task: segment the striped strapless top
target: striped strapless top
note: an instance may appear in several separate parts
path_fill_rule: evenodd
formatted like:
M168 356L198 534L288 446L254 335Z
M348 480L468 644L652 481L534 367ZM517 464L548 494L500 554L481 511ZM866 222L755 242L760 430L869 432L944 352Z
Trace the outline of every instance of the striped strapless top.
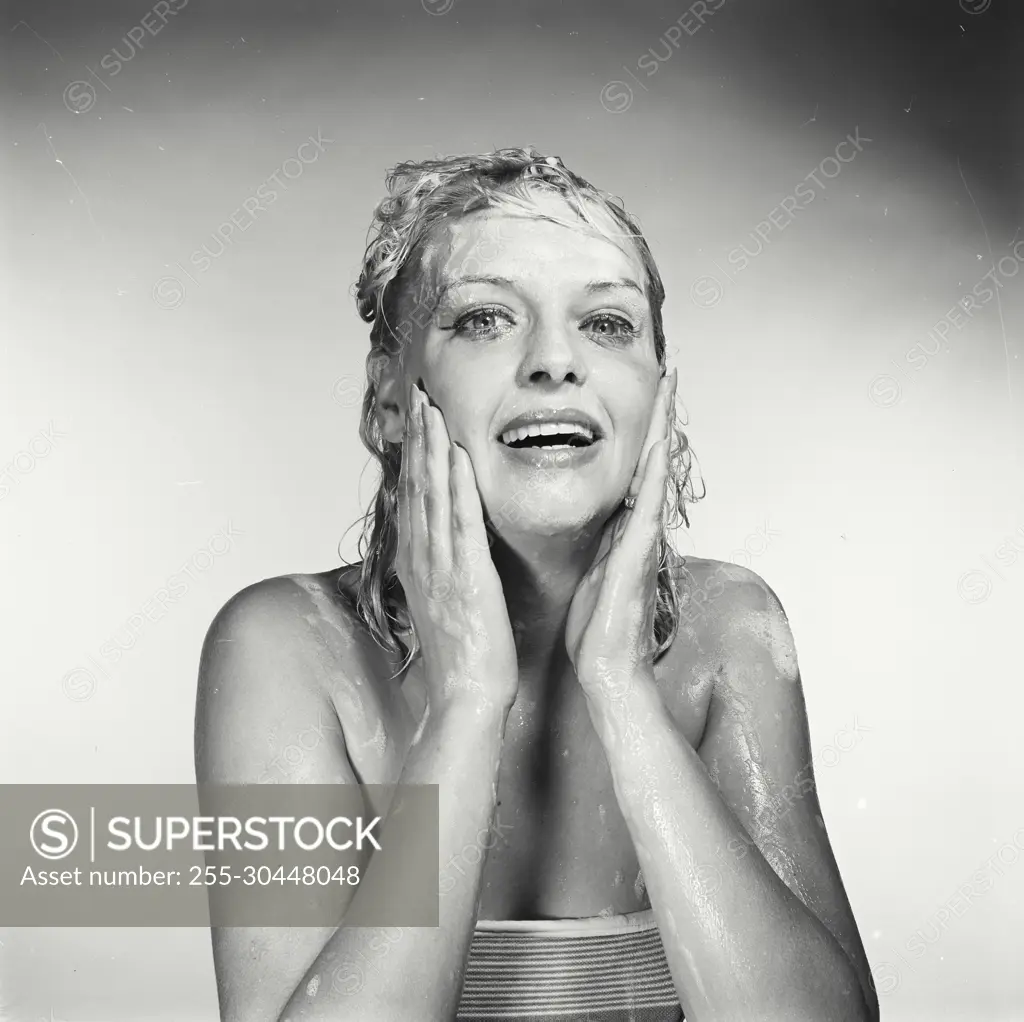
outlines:
M659 931L651 908L635 913L574 919L510 921L478 920L472 941L457 1018L461 1022L504 1019L519 1022L680 1022L684 1016L671 979Z

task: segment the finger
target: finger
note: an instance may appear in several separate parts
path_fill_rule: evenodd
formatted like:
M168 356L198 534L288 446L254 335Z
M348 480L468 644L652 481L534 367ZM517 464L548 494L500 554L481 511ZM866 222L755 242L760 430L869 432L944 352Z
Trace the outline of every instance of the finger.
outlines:
M423 402L423 418L426 436L426 461L427 481L425 497L425 506L429 545L431 570L450 569L452 555L450 473L450 440L442 414L439 409L429 404L426 398L420 398Z
M665 438L656 442L649 453L645 472L633 511L630 515L622 541L622 546L632 548L635 555L646 554L661 532L666 480L668 476L670 443L669 439Z
M411 458L412 402L410 386L407 390L405 406L404 433L401 454L400 469L397 490L397 510L398 548L396 552L397 564L403 565L408 554L409 540L409 524L410 506L408 490L409 469Z
M409 514L408 549L410 568L422 575L427 569L425 557L428 539L425 506L426 476L424 427L422 410L423 398L414 386L411 391L410 410L410 432L407 442L409 446L409 465L407 481L408 510Z
M602 531L597 551L592 562L589 570L592 575L596 575L613 550L621 534L626 518L625 509L619 509L606 523Z
M490 547L483 516L483 512L471 459L467 451L457 443L451 445L452 456L451 477L453 555L456 565L461 569L476 561L470 561L469 553Z
M646 474L648 457L652 448L659 440L668 437L674 410L674 404L677 376L677 371L673 371L661 378L650 423L636 468L629 487L628 495L633 498L637 497Z

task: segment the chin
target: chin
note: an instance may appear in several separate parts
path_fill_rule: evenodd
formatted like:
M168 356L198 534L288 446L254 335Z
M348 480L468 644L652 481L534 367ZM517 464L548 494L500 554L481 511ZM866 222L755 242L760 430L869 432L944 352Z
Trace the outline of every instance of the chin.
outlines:
M612 499L598 500L592 492L588 494L568 492L554 493L549 490L532 494L524 488L511 492L503 492L488 517L489 523L499 536L515 547L531 538L549 538L564 537L567 541L578 542L585 539L606 522L613 508Z

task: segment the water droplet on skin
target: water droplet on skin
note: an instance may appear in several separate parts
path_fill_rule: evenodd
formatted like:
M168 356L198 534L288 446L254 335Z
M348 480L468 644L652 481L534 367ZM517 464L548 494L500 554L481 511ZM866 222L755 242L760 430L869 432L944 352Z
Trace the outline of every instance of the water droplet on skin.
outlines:
M638 870L636 878L634 882L634 891L637 897L638 898L642 898L646 889L642 874L642 870Z
M365 741L359 744L360 748L372 747L378 756L383 756L386 751L388 738L384 728L383 720L378 718L376 729L373 735Z

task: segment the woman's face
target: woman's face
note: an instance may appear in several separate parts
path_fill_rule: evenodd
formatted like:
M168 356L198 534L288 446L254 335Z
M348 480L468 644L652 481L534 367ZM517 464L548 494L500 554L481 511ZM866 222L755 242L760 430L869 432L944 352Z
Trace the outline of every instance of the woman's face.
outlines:
M443 413L451 439L465 447L471 458L486 515L498 532L555 535L575 532L610 514L628 490L650 421L661 371L657 361L642 262L627 239L621 247L594 233L501 210L487 210L460 218L436 232L423 248L416 294L406 296L403 313L413 319L405 366L406 381L422 378L427 393ZM537 200L540 209L569 222L576 217L558 196L543 196ZM548 431L538 438L510 432L519 420ZM597 210L609 232L622 232L608 214ZM573 439L565 428L581 431Z

